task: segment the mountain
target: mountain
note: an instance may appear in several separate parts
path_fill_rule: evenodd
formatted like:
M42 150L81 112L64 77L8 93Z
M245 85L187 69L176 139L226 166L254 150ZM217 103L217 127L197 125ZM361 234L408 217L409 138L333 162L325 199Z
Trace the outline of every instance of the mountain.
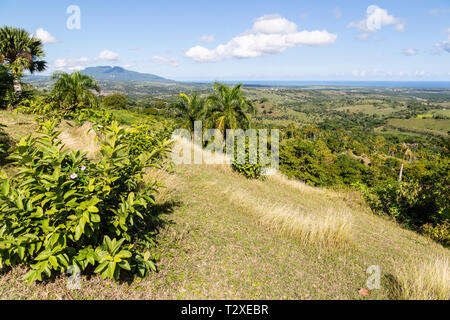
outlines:
M99 66L95 67L89 67L81 71L81 73L91 76L99 80L109 80L132 81L137 81L160 82L171 82L173 81L153 74L140 73L133 71L127 70L121 67L103 66Z

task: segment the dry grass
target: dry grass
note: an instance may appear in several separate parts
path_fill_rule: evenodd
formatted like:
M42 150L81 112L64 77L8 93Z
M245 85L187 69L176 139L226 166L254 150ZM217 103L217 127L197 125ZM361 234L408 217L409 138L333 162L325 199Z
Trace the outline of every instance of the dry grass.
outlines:
M63 123L59 129L62 131L59 137L67 149L68 148L75 150L82 150L87 152L87 158L95 158L99 151L99 144L97 140L97 136L94 130L92 130L92 124L86 121L81 127L74 126L67 122Z
M244 190L234 188L233 190L226 193L231 201L239 205L256 214L259 221L270 229L298 240L304 243L329 248L340 247L344 247L351 242L351 216L344 211L330 207L315 211L306 211L291 204L287 203L271 203L262 197L253 197Z
M159 169L153 167L145 169L144 182L147 184L151 184L157 182L164 186L157 188L157 196L159 201L170 201L173 194L176 189L176 186L179 181L178 177L175 174L168 172L166 167Z
M200 164L219 169L225 172L231 172L231 160L227 155L222 152L213 152L204 149L200 146L191 142L185 138L181 137L175 137L175 144L174 151L172 156L181 159L184 157L193 164ZM184 159L182 163L189 164Z
M437 256L428 261L424 261L417 259L408 264L404 264L396 270L396 283L392 288L394 297L399 299L414 300L450 300L450 263L449 258L441 256Z
M304 193L322 194L326 192L322 189L308 185L302 181L290 179L286 177L286 176L279 172L274 173L268 176L270 182L278 184L282 186L285 186L296 189L301 192Z

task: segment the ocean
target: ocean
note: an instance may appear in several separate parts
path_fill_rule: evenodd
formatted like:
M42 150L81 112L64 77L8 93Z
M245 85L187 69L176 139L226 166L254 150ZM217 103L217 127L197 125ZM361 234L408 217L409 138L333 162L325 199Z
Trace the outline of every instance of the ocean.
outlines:
M450 89L450 81L256 81L250 80L248 81L221 81L227 83L242 83L245 85L264 86L297 87L323 86L324 87L380 87L403 88L437 88Z

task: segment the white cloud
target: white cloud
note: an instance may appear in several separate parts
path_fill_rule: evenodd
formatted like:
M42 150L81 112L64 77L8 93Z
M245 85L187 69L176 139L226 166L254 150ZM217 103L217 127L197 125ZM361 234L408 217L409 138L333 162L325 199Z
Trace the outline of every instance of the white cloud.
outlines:
M154 56L151 58L155 61L159 62L160 64L164 64L169 65L174 67L178 67L178 64L177 59L173 58L168 58L160 56Z
M118 61L120 58L119 54L116 53L108 50L103 50L95 59L95 60L114 61Z
M259 32L265 34L280 34L295 33L297 29L297 25L295 23L288 20L278 15L265 15L255 20L253 27L253 32Z
M211 43L215 41L215 39L214 35L204 35L198 38L199 43L200 42Z
M366 71L362 70L363 71L356 70L355 69L352 73L354 77L365 77L367 73Z
M450 53L450 27L446 32L448 35L448 39L441 42L435 44L434 48L434 52L438 54L442 52L443 51Z
M36 31L34 36L42 41L43 44L52 43L56 43L57 41L49 32L42 28L38 28Z
M356 22L350 22L348 25L349 28L356 28L365 33L370 32L375 32L381 29L385 25L395 25L395 29L400 32L405 32L405 26L401 19L395 17L389 14L387 10L379 7L375 5L372 5L367 8L366 19L361 20Z
M408 48L410 49L405 49L401 52L406 56L413 56L418 54L418 50L413 48Z
M53 62L52 66L55 70L64 71L78 71L84 69L90 62L89 58L84 57L80 57L82 58L70 59L58 59Z
M308 30L297 31L297 25L294 23L278 15L266 15L255 20L253 28L233 38L225 44L220 44L214 49L210 49L200 46L196 46L189 49L186 53L187 57L198 62L214 62L234 58L248 58L271 54L276 54L284 52L287 48L303 45L315 46L331 44L335 42L337 38L337 34L332 34L325 30L306 31Z

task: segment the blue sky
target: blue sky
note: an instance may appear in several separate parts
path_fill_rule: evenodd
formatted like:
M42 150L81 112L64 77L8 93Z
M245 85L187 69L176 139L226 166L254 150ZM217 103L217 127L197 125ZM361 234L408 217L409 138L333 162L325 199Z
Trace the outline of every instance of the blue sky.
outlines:
M264 0L190 1L146 1L86 0L82 1L48 0L35 1L13 0L0 0L0 24L22 27L42 38L45 42L46 57L50 67L47 74L59 69L69 71L97 65L115 65L141 72L153 73L176 80L382 80L402 81L450 81L450 2L446 0L412 1L371 1L357 0L335 1L268 1ZM80 7L80 29L67 29L67 21L70 15L65 12L71 4Z

